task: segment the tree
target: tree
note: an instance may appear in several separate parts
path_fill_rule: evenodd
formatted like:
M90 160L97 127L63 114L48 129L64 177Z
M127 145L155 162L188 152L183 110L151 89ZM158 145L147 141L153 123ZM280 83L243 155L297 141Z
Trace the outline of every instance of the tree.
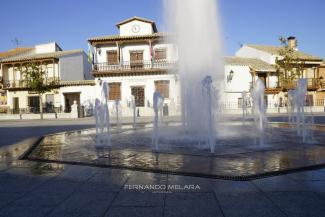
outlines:
M47 77L46 71L43 70L42 65L34 63L27 63L27 64L21 67L20 70L24 79L27 88L31 91L36 92L39 96L39 102L41 119L43 119L43 102L42 97L44 93L49 92L52 88L53 90L54 82L48 83L47 82L46 76Z
M286 84L291 83L295 80L299 78L300 78L303 73L304 67L304 62L298 58L297 52L294 47L289 46L288 39L284 38L285 37L280 37L279 40L281 43L282 47L279 51L279 57L276 58L276 68L279 76L279 80L282 84Z

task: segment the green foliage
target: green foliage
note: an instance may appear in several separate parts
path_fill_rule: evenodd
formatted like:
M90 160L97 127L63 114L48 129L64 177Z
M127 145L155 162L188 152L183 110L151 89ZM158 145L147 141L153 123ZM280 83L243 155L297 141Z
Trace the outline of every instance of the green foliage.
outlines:
M23 76L26 83L27 88L39 94L43 94L51 90L51 84L46 83L46 73L39 64L33 63L27 63L27 64L21 67L20 71L22 72L22 76Z
M292 81L298 78L303 74L304 66L304 62L298 58L297 53L297 51L293 48L289 46L288 41L285 37L280 37L279 40L282 46L282 47L279 51L279 57L276 58L276 67L279 77L280 81Z

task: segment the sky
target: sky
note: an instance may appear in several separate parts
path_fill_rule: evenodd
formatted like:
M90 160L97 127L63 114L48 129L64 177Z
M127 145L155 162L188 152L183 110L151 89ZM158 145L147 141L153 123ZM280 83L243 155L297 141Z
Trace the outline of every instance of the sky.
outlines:
M96 36L118 34L118 30L115 26L118 22L133 16L137 16L153 20L161 32L165 29L163 11L163 0L45 0L0 0L0 18L1 22L0 39L0 52L16 47L13 39L18 38L21 46L33 46L37 44L55 41L65 50L72 49L87 49L87 39ZM224 39L225 55L234 55L242 43L252 44L279 45L278 37L283 36L295 36L298 40L299 50L325 58L325 0L218 0L218 11L221 21L220 29Z

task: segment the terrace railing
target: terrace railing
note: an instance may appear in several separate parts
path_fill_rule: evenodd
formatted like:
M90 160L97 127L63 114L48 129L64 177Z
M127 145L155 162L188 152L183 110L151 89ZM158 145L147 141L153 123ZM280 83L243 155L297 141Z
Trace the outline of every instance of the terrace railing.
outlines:
M7 89L12 88L28 88L28 84L27 80L3 80L3 87ZM49 78L44 80L44 83L48 85L52 85L59 84L59 80L57 79Z
M94 64L93 69L96 71L127 71L140 70L161 69L168 69L172 67L176 66L176 61L159 60L153 61L147 60L143 60L145 61L126 61L114 64L108 63L107 62L103 63L98 63Z

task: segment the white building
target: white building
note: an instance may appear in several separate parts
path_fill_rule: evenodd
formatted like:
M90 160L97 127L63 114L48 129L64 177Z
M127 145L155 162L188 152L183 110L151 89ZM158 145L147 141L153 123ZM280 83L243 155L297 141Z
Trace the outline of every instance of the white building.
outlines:
M31 92L27 86L24 75L19 71L21 67L28 63L33 62L40 66L45 73L45 80L47 84L52 86L53 90L43 95L43 99L45 112L60 112L62 111L69 112L75 99L79 105L84 104L94 97L92 93L95 84L90 73L91 67L87 60L87 56L83 50L70 50L64 51L54 42L51 43L37 45L33 48L9 57L2 58L0 61L1 67L1 73L3 80L3 89L7 91L7 105L9 108L8 112L19 113L37 113L39 110L39 96L35 93Z
M307 87L308 91L307 102L311 105L317 105L317 95L321 88L321 78L319 70L322 63L322 58L318 57L299 51L297 46L297 42L295 37L288 37L288 46L293 48L295 57L300 66L304 69L300 77L307 79ZM255 71L253 77L259 78L263 80L266 88L266 97L268 104L272 104L272 102L277 102L280 106L284 106L286 103L287 95L287 91L296 87L297 82L298 78L294 79L279 79L279 73L272 71ZM270 66L275 67L277 60L281 61L284 58L279 54L283 46L260 45L246 44L241 47L236 53L236 57L245 58L253 58L262 61ZM289 71L287 77L291 76Z
M175 115L178 111L180 102L179 83L176 71L175 64L177 60L177 53L176 48L168 39L167 35L163 33L159 33L154 22L149 20L137 17L134 17L116 24L120 34L90 38L88 41L93 49L94 60L92 73L95 79L109 82L109 104L112 109L117 99L121 106L123 116L132 116L132 105L131 99L134 95L138 116L149 116L153 114L153 94L156 88L164 98L164 115Z
M224 94L224 101L226 105L226 108L233 109L237 109L242 103L242 92L246 91L249 96L251 90L259 74L266 74L270 75L268 82L269 82L269 86L276 87L276 81L274 75L276 71L274 66L256 58L230 57L225 57L224 76L225 80L224 87L225 87ZM270 102L273 99L269 99Z

